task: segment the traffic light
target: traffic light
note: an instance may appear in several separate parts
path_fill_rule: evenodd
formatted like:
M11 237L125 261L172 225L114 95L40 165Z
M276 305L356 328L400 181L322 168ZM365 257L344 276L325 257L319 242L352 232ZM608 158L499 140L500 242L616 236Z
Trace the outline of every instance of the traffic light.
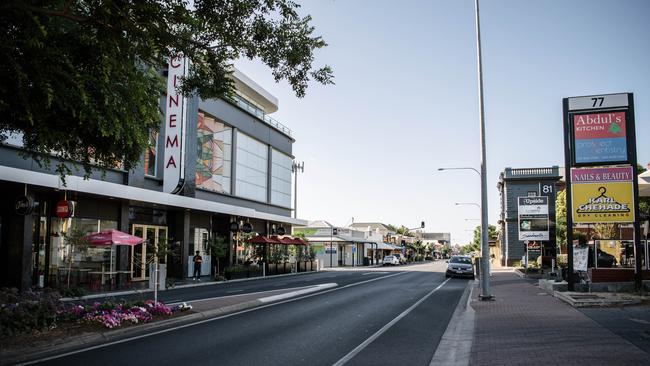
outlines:
M337 228L332 228L332 235L336 236L338 233L338 232Z
M421 223L421 228L424 229L425 227L425 223L423 220Z

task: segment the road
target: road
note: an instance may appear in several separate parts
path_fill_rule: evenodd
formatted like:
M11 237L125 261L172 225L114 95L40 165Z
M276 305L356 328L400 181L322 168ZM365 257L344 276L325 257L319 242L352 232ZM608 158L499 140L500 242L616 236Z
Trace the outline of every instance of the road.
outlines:
M391 268L323 272L315 274L237 283L180 290L163 296L174 296L183 301L201 298L312 285L322 283L337 283L337 287L317 293L185 326L154 333L145 337L123 341L45 361L44 364L61 365L165 365L169 364L210 365L364 365L390 364L428 365L447 326L453 312L467 284L467 280L454 279L447 281L444 276L444 262L439 262Z

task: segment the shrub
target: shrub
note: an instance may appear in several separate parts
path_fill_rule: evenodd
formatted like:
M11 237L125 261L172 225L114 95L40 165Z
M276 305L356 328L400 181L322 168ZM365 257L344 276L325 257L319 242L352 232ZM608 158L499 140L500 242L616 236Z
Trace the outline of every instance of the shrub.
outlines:
M57 316L57 310L61 305L60 296L57 292L46 289L47 290L37 292L29 290L20 292L15 288L2 288L0 291L0 336L9 336L34 330L44 330L51 327L56 326Z

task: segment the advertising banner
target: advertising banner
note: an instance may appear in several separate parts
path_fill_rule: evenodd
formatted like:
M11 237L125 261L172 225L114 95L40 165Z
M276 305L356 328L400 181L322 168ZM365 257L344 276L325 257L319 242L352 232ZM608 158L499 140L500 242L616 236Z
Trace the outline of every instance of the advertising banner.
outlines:
M571 168L572 216L574 223L599 223L634 222L635 218L634 206L633 173L632 166L626 167L600 168Z
M518 197L518 209L519 231L519 240L524 241L545 241L549 240L549 220L548 197L544 196L534 196L532 197Z
M573 124L575 155L575 164L616 162L627 161L628 157L627 142L626 117L625 112L610 112L606 113L599 113L579 114L573 115Z

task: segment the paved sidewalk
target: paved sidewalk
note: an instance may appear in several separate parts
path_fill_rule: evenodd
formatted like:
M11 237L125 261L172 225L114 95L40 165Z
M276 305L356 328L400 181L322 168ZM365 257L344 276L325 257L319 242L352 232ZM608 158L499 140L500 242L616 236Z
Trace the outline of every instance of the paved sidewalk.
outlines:
M492 293L495 297L495 301L478 301L478 288L473 293L471 305L475 312L475 326L470 363L472 365L604 365L650 365L650 354L646 353L624 339L601 326L573 307L547 294L532 283L512 273L494 273L490 279Z

